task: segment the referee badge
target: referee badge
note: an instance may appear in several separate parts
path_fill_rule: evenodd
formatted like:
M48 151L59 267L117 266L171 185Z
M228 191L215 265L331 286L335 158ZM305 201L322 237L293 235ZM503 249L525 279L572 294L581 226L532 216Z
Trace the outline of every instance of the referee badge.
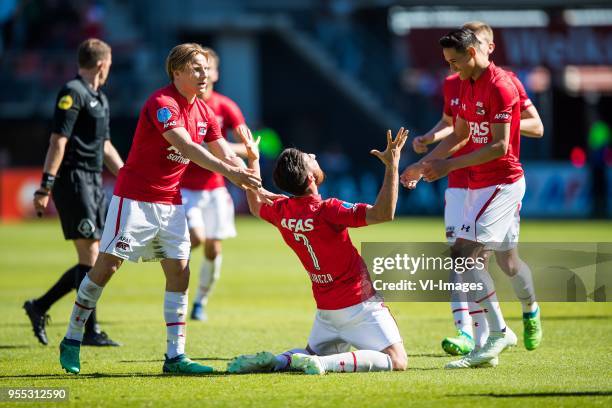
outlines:
M77 228L78 231L86 238L87 238L91 237L96 229L95 224L89 219L85 218L80 221L80 222Z
M58 108L63 110L67 110L71 108L73 104L73 98L69 95L63 95L59 100L57 106Z

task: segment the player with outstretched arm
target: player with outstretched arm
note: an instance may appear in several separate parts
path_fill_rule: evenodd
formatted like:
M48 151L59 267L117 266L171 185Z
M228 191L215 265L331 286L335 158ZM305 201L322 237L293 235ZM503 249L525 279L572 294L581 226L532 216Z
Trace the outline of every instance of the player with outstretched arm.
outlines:
M246 169L243 162L235 156L222 136L216 119L211 109L195 96L206 89L208 78L208 54L199 44L187 43L178 45L171 50L166 61L166 70L171 83L153 93L146 102L140 114L134 138L127 161L119 173L101 241L101 253L94 266L83 280L79 288L65 337L60 344L60 365L69 373L80 373L80 347L83 335L83 327L91 312L95 308L105 286L126 259L136 262L141 258L145 261L159 260L166 278L163 307L167 338L167 345L163 372L196 374L209 373L211 368L192 361L185 356L186 322L188 299L190 240L179 188L179 181L190 161L222 174L235 184L247 188L260 189L260 177L252 170ZM210 152L200 145L206 141ZM267 193L261 191L260 195L264 201Z
M305 153L293 148L284 150L277 160L273 177L278 188L293 196L276 199L271 206L260 202L257 195L247 192L249 207L252 214L274 225L280 232L284 240L297 255L312 281L312 290L317 306L315 320L305 349L294 349L278 355L266 351L251 355L238 356L227 365L231 373L268 372L295 369L310 374L323 374L327 372L352 372L406 370L407 357L397 324L382 299L373 288L365 263L350 240L348 228L366 226L393 220L398 196L398 165L401 151L409 132L401 128L394 140L389 130L387 134L387 146L384 152L370 151L385 164L385 174L382 187L374 205L349 203L333 198L323 200L317 191L325 177L314 155ZM249 167L259 174L257 142L247 143L249 154ZM357 349L351 353L351 345Z

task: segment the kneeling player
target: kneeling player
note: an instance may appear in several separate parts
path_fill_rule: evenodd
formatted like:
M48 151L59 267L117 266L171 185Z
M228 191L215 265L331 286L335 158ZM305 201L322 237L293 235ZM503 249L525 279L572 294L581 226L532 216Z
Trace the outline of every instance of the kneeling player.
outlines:
M365 263L351 242L347 228L382 223L393 219L398 195L398 166L401 150L409 133L402 128L393 141L389 130L387 136L387 147L384 152L372 151L386 166L384 181L374 206L348 203L334 198L323 200L318 193L318 188L325 178L314 155L287 148L279 157L274 172L274 183L293 197L276 199L272 205L263 205L254 194L247 193L250 210L254 215L269 222L278 228L283 238L300 259L312 282L312 290L318 308L306 349L294 349L276 356L269 351L236 357L228 365L228 372L240 373L287 370L291 368L301 370L308 374L323 374L327 372L349 372L405 370L407 366L407 357L397 325L382 299L373 288ZM259 173L258 157L256 143L247 143L249 154L249 167ZM351 345L358 349L350 353Z

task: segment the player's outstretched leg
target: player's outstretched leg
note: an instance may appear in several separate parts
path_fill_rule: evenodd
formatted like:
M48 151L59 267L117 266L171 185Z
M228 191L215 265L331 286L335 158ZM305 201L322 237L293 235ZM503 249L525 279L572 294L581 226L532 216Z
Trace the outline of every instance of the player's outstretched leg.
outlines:
M291 367L302 371L306 374L315 375L321 375L327 372L362 372L389 371L393 371L393 365L390 355L381 352L370 350L355 350L357 351L324 356L309 355L297 353L291 356Z
M270 372L274 371L277 363L276 357L273 353L264 351L251 355L241 355L236 357L229 362L227 368L228 372L236 374L254 373L261 372Z
M277 355L265 351L250 355L243 355L233 358L228 364L228 372L233 373L275 372L288 371L292 368L291 367L292 356L297 353L304 354L310 354L309 350L302 348L295 348Z

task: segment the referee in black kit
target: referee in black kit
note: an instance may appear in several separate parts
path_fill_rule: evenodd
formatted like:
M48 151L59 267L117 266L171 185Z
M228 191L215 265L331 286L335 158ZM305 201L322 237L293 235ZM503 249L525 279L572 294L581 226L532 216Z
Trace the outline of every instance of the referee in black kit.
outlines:
M67 270L55 284L40 298L26 301L23 306L31 322L35 336L44 346L48 343L45 327L48 316L46 312L54 303L73 289L77 289L85 275L94 264L99 252L99 242L104 225L108 205L102 186L103 162L114 176L124 164L109 138L109 107L107 98L99 89L107 79L111 64L111 48L103 41L89 38L78 47L78 76L64 85L57 97L50 143L45 160L41 186L35 193L33 202L37 214L41 217L47 206L51 194L59 214L65 239L73 241L78 257L78 263ZM83 345L98 346L119 346L97 327L95 309L86 324Z

